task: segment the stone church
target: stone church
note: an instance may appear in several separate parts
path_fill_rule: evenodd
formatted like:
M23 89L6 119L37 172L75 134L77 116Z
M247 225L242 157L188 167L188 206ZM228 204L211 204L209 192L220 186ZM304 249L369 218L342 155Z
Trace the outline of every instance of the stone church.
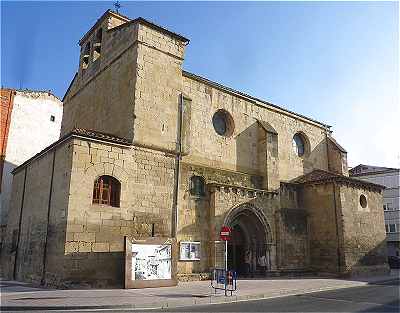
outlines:
M228 265L241 275L245 274L244 257L250 250L251 272L255 275L260 272L259 257L266 256L267 271L272 274L307 271L345 275L381 273L387 270L385 234L382 200L382 186L348 177L346 152L333 138L330 126L181 69L189 39L142 18L130 19L112 11L106 11L79 42L81 48L79 68L64 97L64 109L60 139L15 169L5 245L2 252L3 273L6 277L61 287L79 285L102 287L122 286L124 277L124 238L173 237L180 248L180 255L175 259L178 279L203 279L219 263L219 230L223 224L232 228L232 239L228 245Z

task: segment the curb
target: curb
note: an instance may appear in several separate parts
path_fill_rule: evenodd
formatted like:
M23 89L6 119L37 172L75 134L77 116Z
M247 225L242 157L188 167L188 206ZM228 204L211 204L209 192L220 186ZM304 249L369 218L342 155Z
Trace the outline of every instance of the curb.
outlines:
M207 298L193 298L189 300L188 299L162 302L145 303L138 305L133 304L115 305L89 306L12 306L1 306L0 311L23 311L30 310L34 311L47 310L52 311L61 310L72 311L95 310L128 309L135 310L148 310L167 309L181 307L203 305L208 305L240 302L258 300L270 299L314 293L324 291L350 288L358 286L338 286L334 287L324 287L306 291L302 290L296 291L282 291L278 294L273 295L264 293L247 295L240 296L234 295L230 297L218 296L211 296ZM398 279L397 278L386 280L384 281L390 281ZM363 286L369 285L366 281Z

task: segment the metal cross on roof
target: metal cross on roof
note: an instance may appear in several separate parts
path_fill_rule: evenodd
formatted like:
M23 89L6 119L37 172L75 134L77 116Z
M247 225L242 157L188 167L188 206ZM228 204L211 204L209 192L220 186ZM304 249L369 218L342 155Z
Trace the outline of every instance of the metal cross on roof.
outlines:
M116 12L119 13L119 10L122 6L118 0L116 1L115 1L113 5L114 5Z

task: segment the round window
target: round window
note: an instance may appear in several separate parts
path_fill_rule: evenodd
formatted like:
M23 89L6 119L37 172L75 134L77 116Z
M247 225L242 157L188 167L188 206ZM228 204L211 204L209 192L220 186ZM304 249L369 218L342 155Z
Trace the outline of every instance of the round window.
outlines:
M367 200L365 195L361 195L359 201L362 208L366 208L367 206Z
M298 133L296 134L295 134L292 140L292 144L293 150L297 156L301 157L302 156L305 154L306 148L305 141L302 135Z
M227 137L232 135L233 131L233 119L229 113L227 111L223 110L218 110L213 116L212 120L213 124L213 126L217 134L223 136Z

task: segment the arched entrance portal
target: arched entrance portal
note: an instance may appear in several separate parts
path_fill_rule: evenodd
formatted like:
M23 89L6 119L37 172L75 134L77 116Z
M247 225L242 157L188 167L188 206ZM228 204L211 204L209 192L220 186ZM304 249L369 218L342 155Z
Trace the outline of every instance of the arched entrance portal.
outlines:
M231 239L228 243L228 268L236 271L241 276L251 276L264 274L262 264L266 265L266 270L271 269L271 253L270 248L271 246L270 229L263 212L255 207L246 204L235 208L230 212L224 222L228 226L232 228L232 232ZM264 256L264 260L260 259Z

